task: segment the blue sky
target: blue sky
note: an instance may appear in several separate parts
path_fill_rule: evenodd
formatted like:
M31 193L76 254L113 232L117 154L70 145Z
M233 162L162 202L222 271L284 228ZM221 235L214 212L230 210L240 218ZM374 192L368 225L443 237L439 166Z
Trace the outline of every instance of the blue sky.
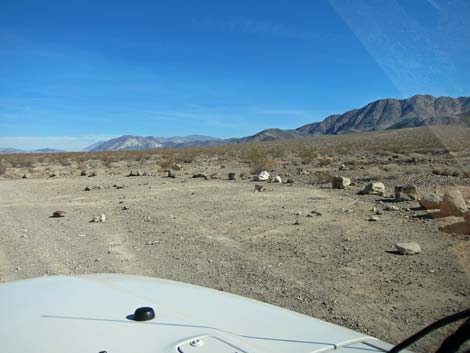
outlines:
M412 0L356 0L306 1L249 0L225 1L185 0L152 1L0 0L0 146L28 149L47 147L78 150L97 141L125 134L163 136L199 134L221 137L236 137L250 135L268 127L291 128L323 119L328 115L363 106L373 100L389 97L404 98L419 93L455 96L469 95L470 88L470 3L466 1Z

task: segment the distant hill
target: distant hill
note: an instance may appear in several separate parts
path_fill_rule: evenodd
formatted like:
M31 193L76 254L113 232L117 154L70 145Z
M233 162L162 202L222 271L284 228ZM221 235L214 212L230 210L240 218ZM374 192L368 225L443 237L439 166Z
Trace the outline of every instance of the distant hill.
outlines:
M120 137L92 145L85 149L87 151L105 151L128 150L143 150L147 149L170 148L204 146L215 145L224 143L224 140L207 136L193 135L181 137L158 137L148 136L146 137L138 136L125 135Z
M15 154L34 153L56 153L65 152L62 150L46 148L29 151L19 149L11 148L0 148L0 154Z
M358 132L376 131L424 126L429 125L455 125L470 126L470 97L462 97L458 98L444 97L436 98L430 95L417 95L407 99L382 99L371 103L359 109L354 109L344 113L329 116L322 121L308 124L292 130L270 129L262 131L254 135L238 139L234 142L240 143L266 141L319 135L324 134L340 134Z
M25 153L25 151L19 149L11 148L0 148L0 153L3 154L12 154L21 153Z

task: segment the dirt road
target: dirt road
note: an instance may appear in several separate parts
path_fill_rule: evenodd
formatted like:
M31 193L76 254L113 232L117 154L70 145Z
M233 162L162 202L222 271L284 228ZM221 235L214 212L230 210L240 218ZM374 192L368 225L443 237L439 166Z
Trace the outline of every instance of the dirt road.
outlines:
M289 185L267 184L267 192L253 193L253 183L247 181L205 180L186 178L100 176L92 178L81 177L14 180L0 180L0 281L10 281L46 275L112 272L146 275L182 281L239 294L313 316L373 335L395 344L433 320L469 306L470 280L468 271L460 260L462 249L468 249L468 237L442 233L434 221L416 216L415 203L399 203L399 211L383 211L379 222L368 222L373 206L381 208L377 197L355 195L356 189L341 191L300 184ZM401 256L393 253L394 242L416 240L423 249L421 255ZM444 334L439 334L415 347L416 351L423 352L436 347ZM89 223L94 215L106 214L105 223ZM67 213L64 218L49 218L56 209ZM125 189L115 189L114 184L125 184ZM92 191L82 191L89 185Z

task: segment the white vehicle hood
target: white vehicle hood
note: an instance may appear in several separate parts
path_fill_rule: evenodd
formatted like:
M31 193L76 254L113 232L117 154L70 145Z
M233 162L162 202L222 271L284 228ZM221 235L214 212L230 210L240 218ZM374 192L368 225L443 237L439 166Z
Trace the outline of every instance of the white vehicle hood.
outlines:
M176 282L152 278L124 275L102 274L98 275L46 277L0 284L0 351L4 353L88 353L148 353L152 352L173 353L305 353L337 351L343 353L360 353L383 352L391 346L368 336L316 319L277 307L223 292ZM132 320L133 310L144 306L154 308L156 316L153 320L139 322Z

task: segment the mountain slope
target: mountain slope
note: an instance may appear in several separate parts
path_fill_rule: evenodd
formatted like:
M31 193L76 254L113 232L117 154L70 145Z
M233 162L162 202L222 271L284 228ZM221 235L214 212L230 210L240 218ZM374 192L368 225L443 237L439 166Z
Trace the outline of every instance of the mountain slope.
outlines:
M427 125L452 124L459 124L464 122L460 115L470 111L470 97L453 98L449 97L442 97L436 98L430 95L417 95L410 98L401 100L395 99L387 99L379 100L369 104L362 108L349 111L340 115L339 114L330 116L320 123L307 124L295 130L304 136L322 134L338 134L352 132L376 131L406 127L415 127Z
M193 135L182 137L160 137L146 136L148 137L125 135L123 136L95 144L85 149L85 151L105 151L128 150L141 150L148 149L169 148L184 147L203 146L214 145L223 143L223 140L206 136Z
M270 129L262 131L254 135L234 140L238 143L268 141L290 138L296 138L326 134L342 134L346 133L374 131L415 127L430 125L457 125L470 126L470 97L462 97L458 98L444 97L436 98L430 95L417 95L407 99L384 99L373 102L359 109L354 109L342 114L336 114L329 116L322 121L308 124L292 130Z

